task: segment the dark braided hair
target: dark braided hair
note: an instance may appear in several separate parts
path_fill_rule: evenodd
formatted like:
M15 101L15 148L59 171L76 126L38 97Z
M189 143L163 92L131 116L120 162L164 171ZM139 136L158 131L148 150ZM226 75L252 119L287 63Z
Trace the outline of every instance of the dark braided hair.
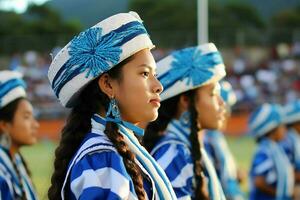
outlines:
M198 134L199 129L197 125L198 114L195 108L195 89L190 91L186 92L166 100L161 103L161 107L159 109L159 114L157 120L148 124L145 133L143 140L144 145L149 152L153 149L156 143L163 137L163 133L171 120L175 118L178 110L178 104L181 96L183 95L189 97L189 106L188 111L189 109L191 120L190 118L191 124L191 131L190 138L192 146L191 152L194 163L194 175L197 181L196 189L195 194L195 199L202 199L204 200L209 199L207 192L205 192L205 186L204 181L203 170L201 164L201 158L200 143L198 138Z
M48 191L49 200L57 200L61 199L61 195L60 195L62 187L66 174L68 165L71 159L79 147L86 134L90 131L91 127L90 120L93 114L98 113L101 111L107 110L109 103L109 98L100 89L98 83L99 77L89 83L80 93L77 103L73 108L67 120L65 127L63 128L60 143L55 152L54 171L51 180L51 185ZM140 167L134 162L135 156L129 149L125 142L123 137L119 132L117 124L111 122L107 122L105 130L105 133L114 145L118 152L123 158L124 164L128 173L132 179L136 193L139 199L145 200L145 193L143 187L143 182ZM108 71L110 77L121 82L122 78L122 66L126 64L131 59L130 57Z
M0 110L0 121L4 121L6 122L13 123L14 117L16 112L18 108L19 103L23 100L27 100L26 98L22 97L20 97L11 102L2 108ZM9 156L12 162L14 168L16 172L19 179L20 183L22 183L20 173L17 167L13 157L9 153ZM19 151L18 153L21 159L27 174L28 174L29 177L31 177L31 173L23 157ZM19 198L23 199L26 199L25 190L24 192L23 185L22 186L22 196ZM2 134L1 132L0 134Z
M209 196L206 189L206 185L204 183L203 166L202 168L201 160L202 158L200 149L201 147L199 140L198 133L200 131L200 127L198 125L198 121L197 121L199 113L197 111L195 107L196 95L196 93L194 89L191 93L190 91L189 100L189 108L188 108L190 115L191 128L190 139L192 146L192 150L191 152L194 163L194 171L195 177L197 181L195 193L195 199L199 199L208 200Z

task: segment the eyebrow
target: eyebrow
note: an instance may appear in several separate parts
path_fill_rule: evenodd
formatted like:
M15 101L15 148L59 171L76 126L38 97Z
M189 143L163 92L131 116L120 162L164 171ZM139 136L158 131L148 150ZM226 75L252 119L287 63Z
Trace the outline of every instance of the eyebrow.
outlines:
M150 69L150 71L156 71L156 67L151 66L146 64L142 64L137 67L145 67Z
M34 112L30 111L26 110L27 111L23 111L23 114L32 114Z

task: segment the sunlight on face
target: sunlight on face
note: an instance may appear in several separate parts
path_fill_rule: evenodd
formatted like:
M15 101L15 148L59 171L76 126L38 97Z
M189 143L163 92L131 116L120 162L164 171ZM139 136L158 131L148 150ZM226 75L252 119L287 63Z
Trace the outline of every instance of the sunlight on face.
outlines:
M217 83L212 83L207 85L200 87L196 90L196 109L199 114L198 121L201 125L202 128L209 129L220 129L222 126L224 122L225 114L225 105L220 95L220 85Z
M12 144L19 147L25 145L31 145L36 143L37 141L37 130L39 126L38 122L35 119L33 115L33 109L30 103L25 99L24 99L19 102L19 103L12 122L10 128L9 132L12 142Z
M128 121L132 123L147 122L152 121L156 119L158 115L158 109L160 106L160 99L159 95L162 91L162 86L156 77L156 64L154 59L149 49L144 49L135 54L129 62L123 66L122 71L122 81L116 85L115 92L115 97L118 103L121 114L123 120Z

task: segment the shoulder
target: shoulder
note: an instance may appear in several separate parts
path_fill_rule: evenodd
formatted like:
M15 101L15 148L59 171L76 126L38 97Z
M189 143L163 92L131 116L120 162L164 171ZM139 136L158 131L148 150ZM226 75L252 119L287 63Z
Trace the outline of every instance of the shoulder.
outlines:
M0 174L0 199L11 200L15 198L13 197L11 191L12 193L11 189L12 191L12 186L7 179Z
M255 175L262 175L266 173L271 170L274 166L273 160L272 159L266 150L262 148L259 148L255 153L254 158L253 156L252 167L252 174Z
M122 174L127 174L125 168L122 157L118 154L118 152L111 150L100 150L98 151L92 152L85 155L77 162L76 162L72 168L71 173L71 177L76 178L76 174L88 170L94 170L92 171L110 168L111 169Z
M70 186L72 193L78 198L80 195L80 198L91 198L91 195L99 199L106 199L115 198L120 199L127 198L132 194L131 189L130 177L127 172L121 156L117 152L110 150L103 150L90 153L82 157L72 168L70 176Z
M164 141L160 143L154 148L153 149L151 153L153 157L157 160L164 156L164 157L175 158L187 158L191 157L191 152L190 150L184 143L175 141Z

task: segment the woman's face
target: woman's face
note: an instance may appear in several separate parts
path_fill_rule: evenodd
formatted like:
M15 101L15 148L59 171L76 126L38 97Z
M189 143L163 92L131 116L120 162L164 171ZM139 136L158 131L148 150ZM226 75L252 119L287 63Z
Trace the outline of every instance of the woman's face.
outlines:
M273 139L276 141L280 141L284 139L285 137L286 129L284 125L281 125L279 126L274 130L273 135Z
M208 129L220 129L224 123L226 110L225 109L225 104L223 100L220 95L220 88L218 83L212 83L207 85L200 87L196 90L196 99L195 103L196 109L199 114L198 115L198 123L200 124L201 128Z
M14 115L13 121L8 123L6 132L10 135L12 145L19 147L25 145L32 145L36 143L37 141L37 132L39 125L33 115L33 110L32 106L27 99L22 99L18 104L16 111Z
M122 71L122 80L114 84L114 96L118 103L121 114L122 119L135 124L141 122L147 122L152 121L156 119L158 115L158 109L160 106L160 99L159 95L163 89L161 83L157 80L156 75L156 64L154 59L149 49L144 49L135 54L129 62L123 66Z

